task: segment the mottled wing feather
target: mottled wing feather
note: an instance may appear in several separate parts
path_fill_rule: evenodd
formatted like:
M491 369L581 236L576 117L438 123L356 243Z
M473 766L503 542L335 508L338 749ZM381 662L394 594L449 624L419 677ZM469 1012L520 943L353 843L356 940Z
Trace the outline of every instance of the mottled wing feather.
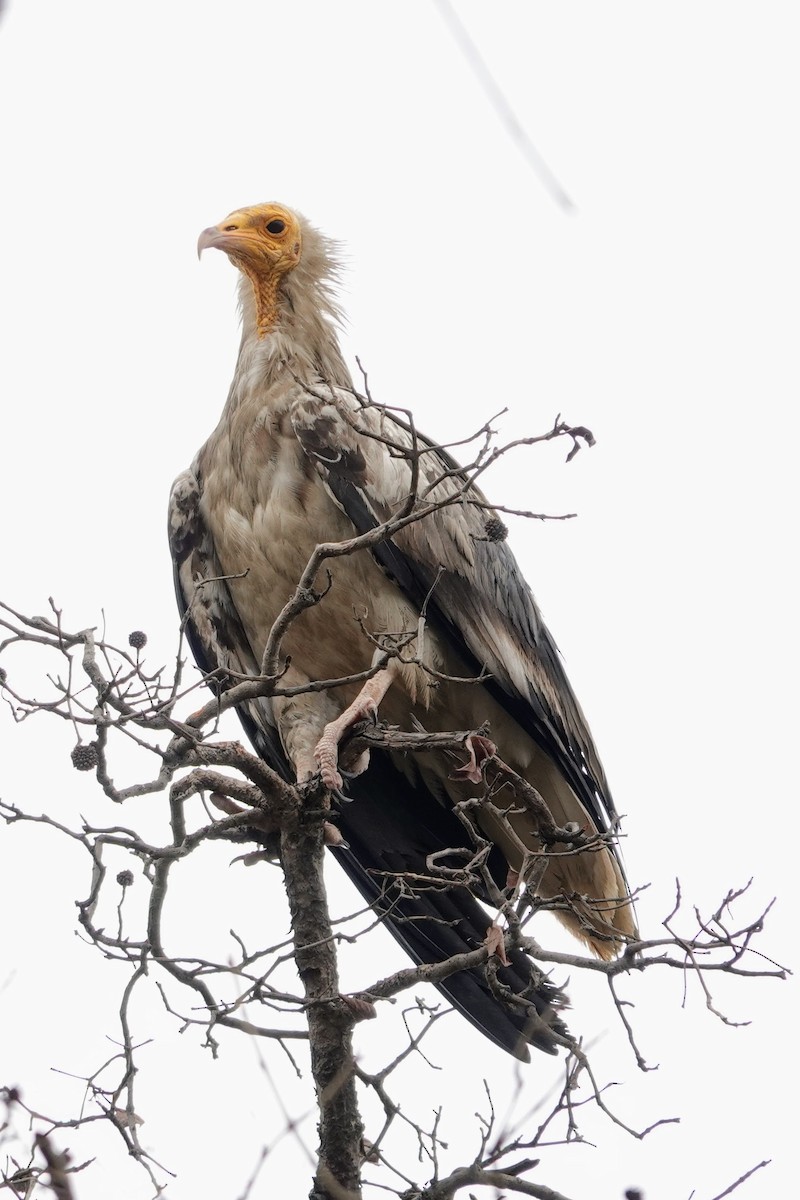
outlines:
M258 675L259 668L214 550L213 543L200 511L200 485L193 470L189 469L179 476L172 487L168 517L169 540L173 563L176 594L186 636L196 662L204 675L211 676L219 669L239 675ZM258 750L269 764L287 779L291 779L291 769L282 747L269 699L259 698L247 703L248 718L261 734ZM213 681L211 685L223 690L230 685L230 677L224 676Z
M601 830L616 816L606 779L583 713L569 683L556 646L539 613L532 594L507 543L487 537L487 521L494 515L482 493L474 486L467 489L461 500L405 527L372 549L374 556L420 610L425 603L428 617L478 673L485 669L491 676L484 685L553 760ZM360 407L353 395L328 388L299 393L292 414L295 431L307 453L314 458L333 497L361 534L396 515L409 490L411 476L407 458L386 443L422 450L417 494L422 502L456 495L466 482L463 472L447 452L408 430L381 410Z

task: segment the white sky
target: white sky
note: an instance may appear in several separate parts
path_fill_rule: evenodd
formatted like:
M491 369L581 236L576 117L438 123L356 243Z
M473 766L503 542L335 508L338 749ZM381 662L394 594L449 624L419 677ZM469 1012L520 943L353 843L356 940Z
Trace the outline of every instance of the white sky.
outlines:
M55 595L68 628L98 623L101 607L116 638L143 627L152 663L172 655L177 627L164 531L167 489L218 419L238 345L233 271L222 255L194 260L196 234L237 206L272 198L293 204L347 247L348 353L366 364L376 399L413 406L421 425L440 439L462 436L505 405L504 436L543 431L557 413L594 429L599 445L565 468L558 448L522 456L487 486L498 502L546 511L578 510L580 521L513 528L513 544L567 661L626 820L625 858L634 884L652 884L639 910L645 932L657 932L680 876L686 900L708 913L729 887L755 877L747 914L779 895L760 949L793 965L796 956L796 548L798 179L798 16L793 2L458 3L458 10L527 131L578 206L566 217L522 159L430 2L112 4L98 0L16 0L0 22L2 142L2 598L33 612ZM694 982L654 970L629 985L644 1054L660 1071L638 1074L602 986L574 978L572 1029L585 1033L624 1118L641 1127L664 1115L683 1118L640 1144L589 1118L590 1146L552 1151L534 1177L577 1198L616 1197L636 1183L650 1200L708 1200L764 1157L775 1161L737 1196L789 1195L793 1185L797 989L773 982L718 981L718 1003L747 1029L727 1029L708 1012ZM48 1070L90 1071L107 1056L121 974L74 940L74 899L88 890L83 860L43 832L0 829L4 905L0 978L0 1083L21 1083L28 1101L49 1112L79 1105L81 1089ZM142 1054L139 1091L144 1143L179 1175L170 1200L240 1196L261 1144L283 1127L250 1045L230 1034L217 1064L161 1013L154 993L136 1009L137 1036L156 1039ZM110 815L93 786L69 768L70 730L38 722L20 731L3 717L2 797L32 810L135 823L142 812ZM454 1015L441 1024L434 1056L448 1071L408 1077L406 1107L448 1104L445 1134L460 1162L475 1150L484 1076L499 1099L513 1077L512 1067ZM186 946L251 921L277 940L287 922L270 872L227 867L228 851L186 869ZM146 1197L147 1183L110 1134L67 1138L77 1158L105 1156L79 1183L80 1199ZM273 1152L252 1197L306 1195L306 1169L291 1137ZM347 957L345 985L353 989L403 960L385 938ZM306 1104L278 1050L266 1045L275 1081L295 1115ZM534 1105L554 1067L542 1056L524 1073L525 1105ZM377 1065L387 1023L359 1027L364 1062ZM331 873L343 909L354 903Z

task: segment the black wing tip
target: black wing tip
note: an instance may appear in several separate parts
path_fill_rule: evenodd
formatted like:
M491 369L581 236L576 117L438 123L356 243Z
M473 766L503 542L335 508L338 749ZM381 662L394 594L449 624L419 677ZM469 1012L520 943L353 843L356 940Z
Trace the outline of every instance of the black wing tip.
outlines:
M441 989L457 1010L483 1035L504 1051L523 1063L531 1063L531 1047L550 1056L556 1056L564 1041L570 1038L569 1032L563 1021L553 1012L549 1017L537 1014L526 1017L518 1015L514 1009L507 1007L497 998L484 997L483 1002L469 1007L457 1000L451 988L441 985ZM486 1011L487 1001L494 1006L492 1011Z
M520 951L512 951L509 966L497 969L498 987L493 988L483 967L453 973L435 985L455 1009L494 1044L522 1062L530 1062L529 1046L553 1056L570 1036L559 1011L569 1004L565 993L542 974L530 958ZM477 900L466 889L399 896L383 886L384 868L376 862L372 867L365 865L365 845L349 821L351 813L358 813L359 805L349 807L341 822L349 846L330 848L350 879L382 918L382 922L417 965L437 964L457 954L475 949L484 943L489 917ZM370 839L369 851L375 851L375 842ZM501 994L504 990L510 994L507 1000Z

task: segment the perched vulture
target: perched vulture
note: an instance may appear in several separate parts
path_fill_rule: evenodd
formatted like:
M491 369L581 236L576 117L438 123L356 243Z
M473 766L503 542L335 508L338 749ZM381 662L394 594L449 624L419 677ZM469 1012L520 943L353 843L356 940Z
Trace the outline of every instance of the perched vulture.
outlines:
M331 851L416 963L430 963L484 944L491 921L481 887L414 885L410 876L431 877L431 854L470 843L451 806L482 791L475 743L465 745L466 768L444 753L408 754L376 750L339 773L336 747L348 728L369 714L408 731L476 730L485 724L501 758L540 793L558 826L573 825L590 835L610 830L617 818L595 747L556 647L504 538L501 522L447 453L426 441L408 424L360 401L337 343L335 246L294 211L274 202L241 209L201 234L197 250L221 248L241 273L242 340L232 386L218 425L171 491L170 532L178 598L200 669L258 675L270 629L319 543L336 543L367 532L411 507L433 509L367 549L327 560L316 585L329 591L289 625L282 643L282 691L369 671L383 647L413 640L364 684L353 683L248 702L239 713L257 752L286 779L306 780L319 770L331 793L344 843ZM565 1029L558 1012L566 999L523 952L514 950L492 986L483 969L454 973L439 986L451 1002L494 1042L526 1060L529 1043L553 1053ZM611 839L583 852L557 842L536 888L542 898L561 897L557 915L598 955L609 959L635 931L628 889ZM501 788L493 802L513 808L507 821L482 813L482 831L494 844L487 863L501 890L522 866L520 846L540 850L535 818ZM436 502L461 490L461 501L437 508ZM478 738L478 758L492 751Z

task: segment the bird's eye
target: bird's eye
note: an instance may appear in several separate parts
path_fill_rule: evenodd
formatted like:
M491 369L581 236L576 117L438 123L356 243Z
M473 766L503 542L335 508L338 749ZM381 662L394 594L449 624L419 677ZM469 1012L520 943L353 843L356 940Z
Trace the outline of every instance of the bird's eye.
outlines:
M278 235L285 231L286 225L284 221L280 219L274 219L267 223L266 228L267 232L274 235Z
M224 227L224 231L227 232L236 231L238 227L234 224L229 225Z

